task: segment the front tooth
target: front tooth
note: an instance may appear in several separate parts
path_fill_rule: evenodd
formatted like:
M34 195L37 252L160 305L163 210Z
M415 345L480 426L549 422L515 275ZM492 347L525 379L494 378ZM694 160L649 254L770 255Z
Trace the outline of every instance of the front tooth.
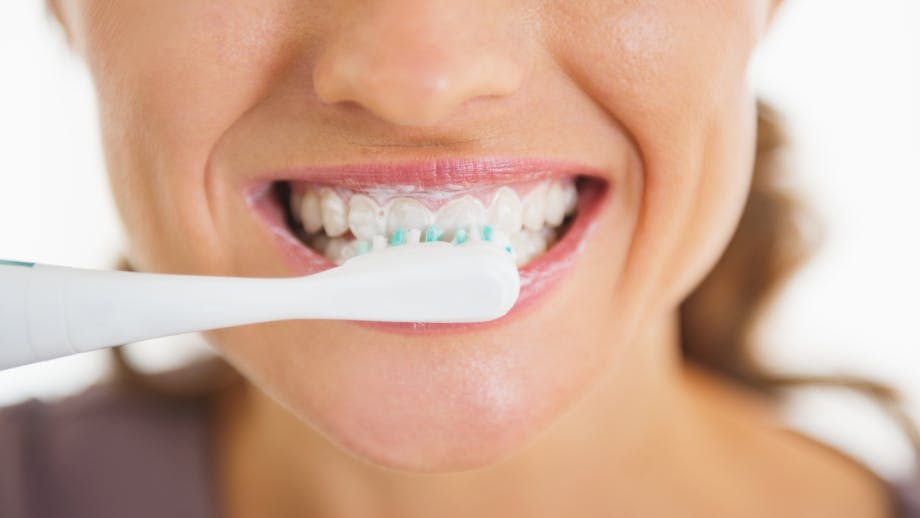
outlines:
M398 229L406 230L415 228L420 229L425 228L433 222L434 217L424 204L416 200L408 198L398 198L390 203L387 211L386 222L386 231L391 234Z
M496 193L489 208L487 218L488 224L495 227L505 233L509 235L519 232L522 225L522 204L516 193L510 188L506 187L502 187Z
M452 200L445 204L438 210L436 219L437 225L445 234L447 240L452 239L454 234L458 228L464 228L475 225L480 225L484 223L486 218L486 210L480 201L468 195Z
M553 182L549 188L546 196L545 217L548 224L552 226L557 226L561 224L565 216L566 204L566 194L562 185L558 182Z
M548 182L542 182L533 188L524 198L522 205L522 217L523 225L526 229L537 230L543 226L545 215L546 197L548 189Z
M316 233L323 227L323 223L319 197L314 191L309 190L304 193L300 207L300 214L301 220L305 229L308 233Z
M384 210L378 206L376 202L369 197L364 195L353 195L349 201L348 217L349 227L351 231L358 240L371 240L375 235L384 234L386 227L386 214Z
M321 191L320 196L320 202L322 217L322 221L326 234L331 237L337 237L343 235L348 229L348 225L346 209L345 205L342 199L331 189L326 188Z

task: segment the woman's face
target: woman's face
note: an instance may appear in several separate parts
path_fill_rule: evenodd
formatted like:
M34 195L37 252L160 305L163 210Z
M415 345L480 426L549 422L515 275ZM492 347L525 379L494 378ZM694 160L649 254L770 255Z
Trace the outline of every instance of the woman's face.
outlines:
M74 46L84 57L96 82L110 182L129 238L131 259L143 270L245 276L295 276L326 268L358 239L436 225L445 238L481 223L497 227L515 245L524 284L518 307L499 321L475 326L376 326L338 321L289 321L246 326L208 333L209 342L256 385L338 445L372 461L402 470L443 471L490 465L524 445L623 360L645 330L667 319L722 252L737 222L750 183L756 108L746 80L746 63L774 8L773 0L313 0L184 0L142 1L62 0L58 8ZM578 175L578 199L572 199L572 179Z

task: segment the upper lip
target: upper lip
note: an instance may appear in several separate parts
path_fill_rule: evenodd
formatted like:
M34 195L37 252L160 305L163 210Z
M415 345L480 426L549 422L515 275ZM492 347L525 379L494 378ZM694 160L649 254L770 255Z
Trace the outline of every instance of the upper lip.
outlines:
M279 170L263 177L262 181L304 181L342 185L358 189L382 185L410 185L422 188L463 189L480 185L514 183L553 177L563 177L581 175L601 177L603 172L594 167L568 160L491 157L473 158L443 158L406 162L381 162L301 167Z

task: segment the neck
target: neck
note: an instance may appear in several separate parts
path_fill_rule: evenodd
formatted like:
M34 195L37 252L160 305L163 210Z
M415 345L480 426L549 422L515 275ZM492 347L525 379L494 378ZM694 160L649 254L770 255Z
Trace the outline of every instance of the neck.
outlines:
M245 385L224 400L219 411L221 473L226 507L238 516L479 516L635 515L639 510L644 514L676 515L685 513L692 501L706 513L725 512L725 504L711 508L711 487L730 487L739 470L736 452L728 452L728 433L713 425L725 414L763 420L759 404L742 396L724 397L700 376L688 371L679 356L679 338L676 314L653 324L575 406L526 446L496 465L478 470L439 475L396 472L359 460L333 445L253 386Z

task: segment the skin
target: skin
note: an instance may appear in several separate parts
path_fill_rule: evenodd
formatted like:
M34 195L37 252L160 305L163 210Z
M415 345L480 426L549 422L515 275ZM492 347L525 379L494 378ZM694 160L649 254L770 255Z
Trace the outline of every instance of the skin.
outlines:
M676 307L716 262L735 228L749 188L755 140L755 103L744 73L751 54L764 35L778 3L766 0L587 0L583 2L522 0L316 0L140 1L63 0L53 6L73 47L85 60L96 84L109 175L135 266L148 271L257 276L293 275L241 196L254 175L285 167L472 156L563 158L598 167L613 188L576 263L549 297L514 319L463 333L405 335L338 322L302 321L245 326L206 334L213 347L245 375L246 383L219 399L216 469L220 499L229 516L886 516L885 489L872 474L833 451L783 430L770 405L684 363L679 355Z

